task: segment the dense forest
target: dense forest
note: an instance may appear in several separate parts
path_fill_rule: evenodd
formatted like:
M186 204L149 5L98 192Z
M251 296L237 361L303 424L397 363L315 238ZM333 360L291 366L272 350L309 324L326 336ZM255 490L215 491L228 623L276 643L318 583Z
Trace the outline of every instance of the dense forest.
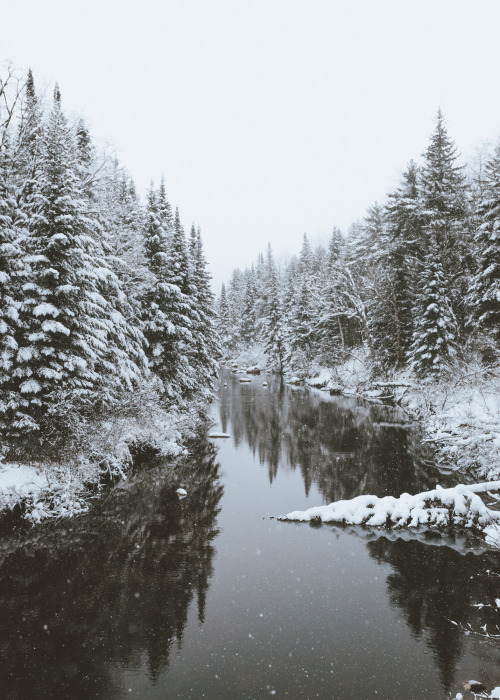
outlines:
M115 156L95 145L83 119L69 120L63 111L61 93L56 84L51 100L38 96L31 71L26 75L9 66L0 82L0 425L4 454L49 454L79 433L81 426L109 419L111 415L143 413L146 404L165 412L201 408L212 395L218 352L213 301L199 227L193 225L187 237L178 214L169 203L163 178L158 188L151 184L144 205L139 198L132 180Z
M438 110L434 130L420 164L411 160L401 177L400 185L388 195L385 203L371 205L363 220L352 225L345 236L335 227L327 246L312 247L305 233L300 254L278 268L270 246L250 269L234 271L227 287L223 285L218 301L219 331L228 355L239 353L244 347L257 343L265 349L269 370L306 375L313 362L331 367L343 362L358 347L366 348L375 373L384 374L408 366L421 378L439 378L453 362L473 355L492 367L498 360L500 334L500 145L473 168L461 165L457 147L448 134L444 115Z

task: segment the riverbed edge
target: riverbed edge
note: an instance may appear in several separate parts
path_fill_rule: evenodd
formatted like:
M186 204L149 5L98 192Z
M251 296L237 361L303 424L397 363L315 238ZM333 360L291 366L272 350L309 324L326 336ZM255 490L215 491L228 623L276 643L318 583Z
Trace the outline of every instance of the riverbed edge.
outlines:
M486 366L479 359L472 356L466 361L456 360L445 368L438 379L420 379L408 368L381 373L380 368L372 359L367 348L357 347L350 352L344 362L331 366L312 361L301 371L290 368L288 379L298 375L302 384L334 394L351 396L370 402L381 402L376 393L390 393L389 400L401 406L411 418L421 425L424 440L433 448L435 461L441 472L456 476L457 482L491 481L500 480L500 369ZM239 366L258 364L264 370L267 360L263 347L256 345L238 354L235 360Z
M57 460L37 459L0 461L0 527L7 530L19 523L30 523L34 525L50 519L70 518L87 512L109 483L119 479L126 479L134 463L134 457L139 453L151 452L167 459L175 459L186 452L186 443L195 433L202 422L207 421L205 407L200 404L191 404L166 411L158 406L139 415L114 415L107 418L87 422L78 438L77 446L73 445Z
M314 366L304 382L311 386L318 386L318 380L328 376L328 380L323 386L324 390L341 388L343 395L355 395L366 400L378 400L370 396L370 388L390 387L393 401L405 409L409 416L420 423L423 431L423 439L433 447L436 464L443 473L456 473L457 480L478 481L494 481L500 479L500 373L473 360L468 363L457 363L446 370L439 379L421 380L409 369L395 371L374 382L375 369L367 353L360 352L350 356L343 364L333 367Z

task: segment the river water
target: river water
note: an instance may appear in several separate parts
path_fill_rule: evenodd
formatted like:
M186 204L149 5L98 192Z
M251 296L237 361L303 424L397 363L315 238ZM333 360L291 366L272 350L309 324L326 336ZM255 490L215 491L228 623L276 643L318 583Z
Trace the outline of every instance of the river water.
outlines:
M100 499L90 513L75 520L4 534L0 540L0 698L221 698L235 700L248 698L430 700L453 697L470 678L492 687L500 684L500 645L485 633L499 633L500 556L459 535L433 536L422 532L415 536L363 529L278 522L279 514L365 493L381 495L418 491L445 482L428 461L418 430L399 409L364 404L352 399L330 397L318 391L283 386L274 377L253 377L251 383L241 384L238 376L224 369L214 413L215 430L230 433L230 439L210 440L203 434L190 445L190 455L174 467L152 459ZM189 495L180 501L174 490L184 486Z

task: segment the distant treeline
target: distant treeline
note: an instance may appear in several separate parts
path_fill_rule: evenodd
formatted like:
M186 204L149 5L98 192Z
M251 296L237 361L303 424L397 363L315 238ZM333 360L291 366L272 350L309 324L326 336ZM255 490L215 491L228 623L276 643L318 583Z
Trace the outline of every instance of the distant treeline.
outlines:
M369 350L374 366L386 371L410 365L417 375L438 377L454 358L478 354L485 363L497 363L500 339L500 144L473 169L459 165L457 149L447 132L444 118L439 110L431 140L419 166L411 160L397 189L389 194L385 203L371 206L363 220L351 226L346 237L335 227L327 248L312 249L305 234L300 256L278 269L270 249L250 269L234 271L227 287L223 286L218 303L220 332L226 352L232 353L251 343L262 342L268 355L270 369L299 371L308 367L312 360L331 366L343 361L353 347L363 345Z

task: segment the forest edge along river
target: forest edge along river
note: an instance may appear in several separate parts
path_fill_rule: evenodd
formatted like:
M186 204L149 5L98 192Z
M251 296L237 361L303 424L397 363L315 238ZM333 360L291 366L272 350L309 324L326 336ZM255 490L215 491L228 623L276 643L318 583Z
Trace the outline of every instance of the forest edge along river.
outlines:
M237 375L223 369L211 432L231 435L225 439L207 439L206 431L191 442L188 455L173 465L154 459L137 467L128 480L118 483L85 515L75 519L12 532L2 537L0 556L0 684L3 698L49 697L54 698L335 698L339 700L425 698L473 697L466 684L473 678L490 690L500 684L500 648L493 635L499 624L500 555L462 532L416 533L278 522L275 515L368 493L379 496L412 493L446 483L432 464L418 429L399 408L364 403L354 398L330 397L318 391L283 385L275 375L253 376L251 382L240 383ZM188 492L181 500L175 491L181 487Z

